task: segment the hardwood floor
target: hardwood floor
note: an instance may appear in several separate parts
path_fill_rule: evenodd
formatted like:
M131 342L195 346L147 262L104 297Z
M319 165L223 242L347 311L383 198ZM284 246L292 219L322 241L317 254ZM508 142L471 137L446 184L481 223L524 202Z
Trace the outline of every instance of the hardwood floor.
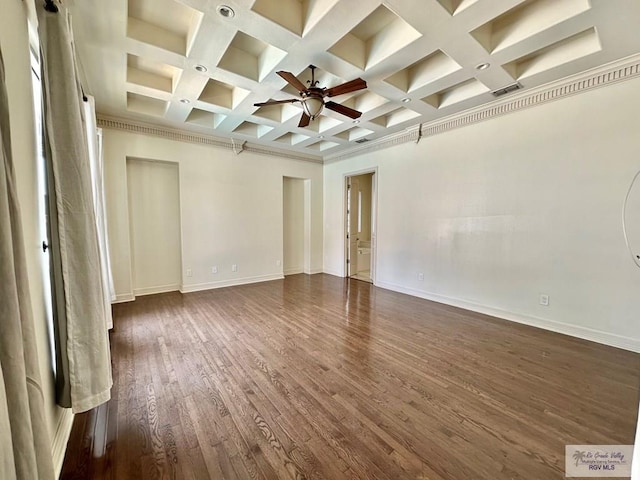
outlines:
M61 477L65 479L251 479L255 478L334 479L564 479L564 444L633 444L640 385L640 355L379 289L367 283L323 275L295 275L279 281L186 294L172 293L139 298L134 302L114 306L115 329L111 337L115 385L110 403L76 417Z

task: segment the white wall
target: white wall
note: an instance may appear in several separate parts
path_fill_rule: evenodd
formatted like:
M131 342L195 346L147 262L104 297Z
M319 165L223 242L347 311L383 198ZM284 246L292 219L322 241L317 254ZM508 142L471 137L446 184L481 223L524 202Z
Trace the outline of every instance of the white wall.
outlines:
M177 162L179 164L182 249L182 291L188 291L277 278L281 278L283 248L283 176L311 179L311 234L310 238L311 272L322 272L322 166L317 164L244 152L239 155L224 149L181 142L124 131L104 129L105 174L110 246L116 292L120 301L132 298L131 267L127 197L126 158L131 157ZM232 272L232 264L238 265L238 272ZM218 268L218 274L210 273L213 266ZM191 269L192 277L186 277L186 269Z
M54 453L59 456L64 454L63 445L69 432L61 426L64 418L66 428L70 426L70 416L62 415L66 410L58 407L55 403L51 355L49 347L41 262L47 258L42 254L41 243L44 238L39 231L38 213L37 162L35 125L31 84L31 75L26 6L25 2L14 0L2 3L2 13L0 17L0 46L4 60L10 115L12 152L25 241L31 302L34 318L41 378L45 403L45 413L52 441L58 443ZM61 467L62 458L53 458L57 468Z
M304 261L305 257L304 246L304 180L300 179L285 177L283 181L283 269L285 275L301 273L304 271Z
M635 173L640 169L640 79L635 79L423 139L419 144L409 143L324 166L324 271L344 276L343 215L343 175L378 166L377 285L640 351L638 316L640 309L640 270L631 261L622 236L621 215L625 193ZM549 294L550 306L539 306L539 294ZM419 281L417 275L424 272L424 281Z

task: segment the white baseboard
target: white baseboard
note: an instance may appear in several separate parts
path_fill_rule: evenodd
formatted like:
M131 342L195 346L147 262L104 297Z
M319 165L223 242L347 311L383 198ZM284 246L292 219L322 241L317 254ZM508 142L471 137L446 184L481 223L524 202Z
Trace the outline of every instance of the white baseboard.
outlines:
M274 274L240 278L213 282L189 285L184 285L180 291L182 293L187 293L219 288L262 282L268 281L279 280L285 277L279 273L278 274Z
M324 268L321 272L327 274L339 277L344 278L344 276L342 272L340 271Z
M313 268L309 270L305 270L304 268L300 267L301 268L296 268L288 269L284 271L284 275L305 274L311 275L320 273L324 273L322 268Z
M52 456L54 467L55 478L59 478L62 468L68 442L73 424L74 416L71 409L66 408L61 410L52 440Z
M284 275L291 275L304 273L304 271L302 267L298 267L300 268L289 268L284 270Z
M386 289L437 302L507 320L555 332L634 352L640 353L640 339L626 337L590 328L523 314L516 313L464 300L410 288L386 282L376 282L376 286Z
M116 295L116 299L111 302L112 304L128 302L133 301L135 300L135 296L131 293L126 293L128 294L120 294Z
M134 296L139 296L156 294L169 292L174 291L180 291L180 285L176 284L171 284L169 285L162 285L142 288L134 289Z

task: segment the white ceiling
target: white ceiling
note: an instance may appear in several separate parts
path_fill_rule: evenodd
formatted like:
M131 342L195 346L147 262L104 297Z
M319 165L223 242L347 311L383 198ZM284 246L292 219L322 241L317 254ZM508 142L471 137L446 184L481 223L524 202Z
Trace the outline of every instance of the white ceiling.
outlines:
M95 1L67 0L73 16L75 41L85 89L96 98L98 114L167 126L289 150L322 158L353 147L356 140L377 139L421 123L426 124L496 100L491 92L519 81L524 91L640 52L640 1L634 0L122 0ZM290 71L304 83L310 78L309 63L317 66L321 87L331 87L360 76L369 83L367 90L331 98L363 113L359 123L327 109L305 129L297 126L302 110L299 103L255 108L253 103L298 96L275 71ZM222 3L235 10L234 18L223 18L215 9ZM483 71L475 68L484 62L491 65ZM206 67L205 73L195 70L197 64Z

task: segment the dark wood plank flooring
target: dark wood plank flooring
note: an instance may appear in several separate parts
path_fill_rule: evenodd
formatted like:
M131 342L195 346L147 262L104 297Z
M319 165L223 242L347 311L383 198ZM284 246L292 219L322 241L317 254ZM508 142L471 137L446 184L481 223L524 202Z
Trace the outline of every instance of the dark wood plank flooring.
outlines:
M61 479L368 479L564 479L564 444L633 444L640 385L640 355L379 289L367 283L324 275L295 275L279 281L186 294L172 293L139 298L134 302L114 306L115 331L111 335L115 387L110 402L75 419Z

